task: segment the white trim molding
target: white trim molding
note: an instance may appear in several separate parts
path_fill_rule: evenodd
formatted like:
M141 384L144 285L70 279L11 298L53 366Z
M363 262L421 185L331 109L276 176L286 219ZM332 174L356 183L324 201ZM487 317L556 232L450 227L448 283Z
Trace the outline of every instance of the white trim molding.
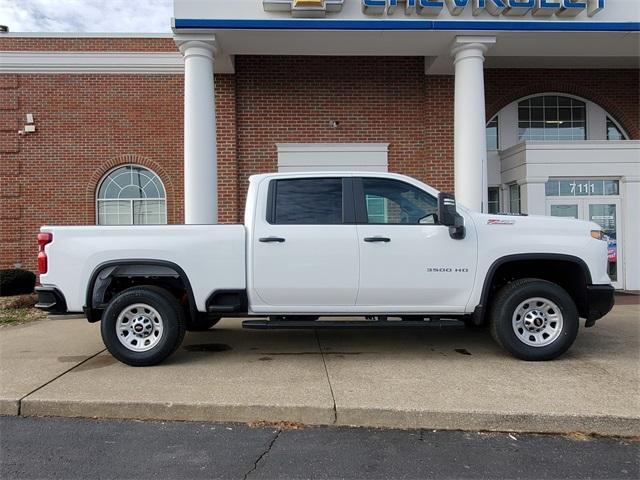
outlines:
M388 143L280 143L276 145L278 153L278 171L283 172L316 171L375 171L386 172L388 168Z
M61 73L71 73L88 74L95 73L118 74L184 74L184 64L182 55L178 52L57 52L0 51L0 73L46 73L50 74Z

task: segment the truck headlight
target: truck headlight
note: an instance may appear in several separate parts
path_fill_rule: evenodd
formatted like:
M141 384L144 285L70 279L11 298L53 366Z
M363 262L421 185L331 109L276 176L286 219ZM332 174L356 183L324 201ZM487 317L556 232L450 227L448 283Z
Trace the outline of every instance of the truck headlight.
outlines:
M600 240L604 240L604 234L602 230L591 230L591 236L596 239Z

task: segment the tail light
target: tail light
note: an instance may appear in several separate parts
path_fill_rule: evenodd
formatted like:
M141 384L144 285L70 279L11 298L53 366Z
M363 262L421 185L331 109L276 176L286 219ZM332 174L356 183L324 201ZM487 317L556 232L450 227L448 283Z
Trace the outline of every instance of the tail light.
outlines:
M48 270L48 260L45 251L45 246L53 241L53 237L52 233L44 232L42 233L38 233L37 238L39 247L38 258L37 256L38 264L38 269L40 274L46 274Z

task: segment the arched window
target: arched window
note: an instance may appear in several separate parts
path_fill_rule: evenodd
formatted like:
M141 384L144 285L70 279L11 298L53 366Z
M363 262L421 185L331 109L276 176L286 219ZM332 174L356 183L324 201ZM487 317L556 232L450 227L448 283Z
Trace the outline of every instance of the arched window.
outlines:
M606 122L607 136L607 140L626 140L628 139L626 135L618 125L609 117L607 117Z
M628 140L628 136L618 122L600 106L589 100L562 93L548 92L525 97L511 103L502 108L486 125L487 151L505 149L522 141L531 140L559 142L587 140Z
M158 176L149 169L135 165L125 165L116 168L108 173L100 183L97 196L97 224L102 225L123 225L166 224L166 196L164 187Z
M544 95L528 98L518 102L518 134L519 140L535 140L558 141L586 140L586 104L578 99L557 95Z

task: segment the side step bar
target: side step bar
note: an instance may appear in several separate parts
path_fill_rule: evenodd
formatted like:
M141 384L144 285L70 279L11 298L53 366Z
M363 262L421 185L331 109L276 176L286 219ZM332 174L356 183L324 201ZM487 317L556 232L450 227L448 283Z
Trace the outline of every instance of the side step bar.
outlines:
M432 328L453 327L459 327L463 326L462 322L455 320L441 320L443 319L431 320L373 321L355 321L321 320L312 321L306 320L280 320L252 319L241 322L244 329L321 329L325 328L336 329L355 329L362 328L367 329L387 328L428 327Z

